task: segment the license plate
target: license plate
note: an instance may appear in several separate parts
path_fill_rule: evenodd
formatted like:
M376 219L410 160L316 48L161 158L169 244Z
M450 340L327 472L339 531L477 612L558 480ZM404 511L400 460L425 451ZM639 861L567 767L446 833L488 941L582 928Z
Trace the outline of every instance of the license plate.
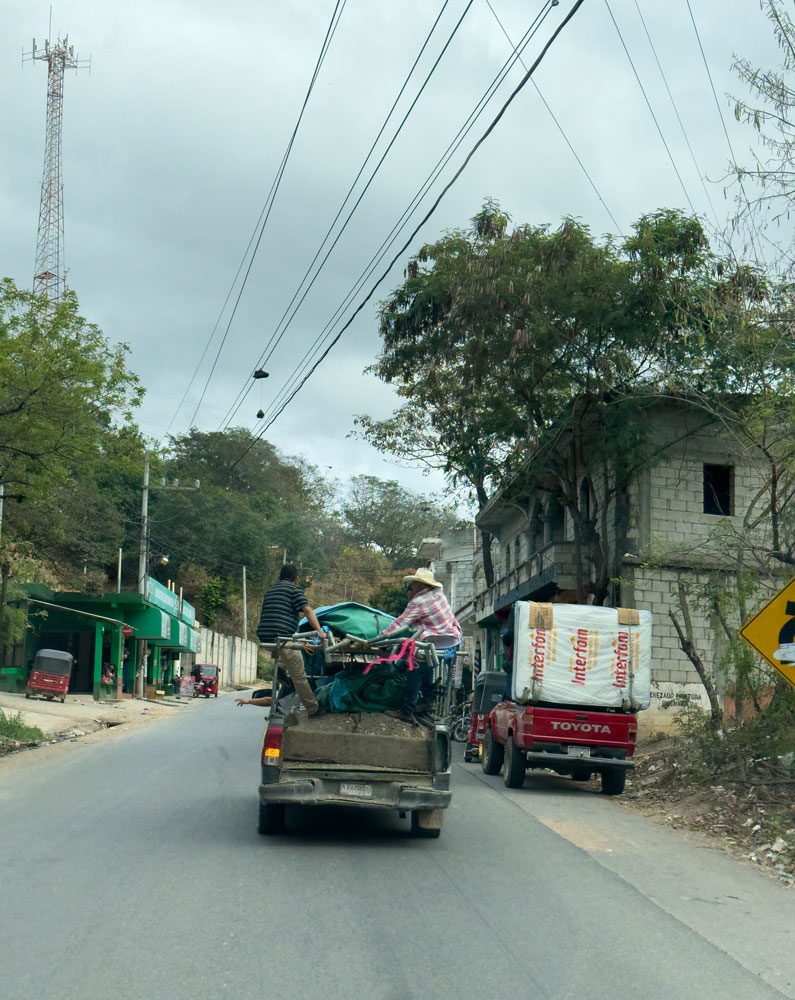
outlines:
M340 784L340 794L360 798L368 798L372 797L372 785L360 783L343 783Z
M584 746L567 746L567 755L579 758L583 758L590 757L590 747Z

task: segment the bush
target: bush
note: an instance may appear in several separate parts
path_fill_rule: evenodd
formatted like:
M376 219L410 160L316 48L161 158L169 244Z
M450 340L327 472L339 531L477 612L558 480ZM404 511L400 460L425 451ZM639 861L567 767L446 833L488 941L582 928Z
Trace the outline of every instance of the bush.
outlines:
M0 708L0 736L10 738L22 742L29 742L40 741L44 739L44 733L38 728L25 725L21 712L14 715L6 715Z

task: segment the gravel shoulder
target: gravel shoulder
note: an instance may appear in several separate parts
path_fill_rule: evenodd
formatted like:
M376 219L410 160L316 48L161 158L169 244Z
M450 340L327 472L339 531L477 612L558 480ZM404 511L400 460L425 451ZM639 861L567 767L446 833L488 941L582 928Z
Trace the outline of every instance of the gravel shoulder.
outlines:
M793 783L775 779L747 780L742 783L716 779L714 784L696 784L689 779L680 741L668 738L640 744L635 756L636 768L628 780L625 793L615 801L627 809L650 817L672 829L685 830L702 838L712 846L719 847L733 857L745 861L786 886L795 887L795 803L792 798Z

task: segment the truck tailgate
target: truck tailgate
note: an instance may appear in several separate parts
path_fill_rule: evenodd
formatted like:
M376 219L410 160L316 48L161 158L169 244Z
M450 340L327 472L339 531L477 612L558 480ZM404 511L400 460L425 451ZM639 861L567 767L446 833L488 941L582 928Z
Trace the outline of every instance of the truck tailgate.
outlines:
M530 722L528 717L532 712L532 739L557 743L595 745L606 747L626 748L629 756L634 750L637 723L634 716L630 714L551 708L528 707L525 711L525 723Z
M292 762L311 762L318 765L333 764L350 766L367 765L379 768L428 772L433 771L434 729L412 725L379 713L357 713L331 714L313 718L299 712L297 716L298 724L290 724L289 716L285 723L282 753L283 766L289 767Z

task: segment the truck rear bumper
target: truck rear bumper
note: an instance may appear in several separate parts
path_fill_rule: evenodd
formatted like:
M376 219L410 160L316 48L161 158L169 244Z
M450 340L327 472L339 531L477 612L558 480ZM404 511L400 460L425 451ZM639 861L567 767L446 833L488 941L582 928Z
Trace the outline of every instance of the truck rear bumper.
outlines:
M405 811L447 808L450 802L449 774L436 775L432 784L411 784L410 780L374 780L376 775L363 773L359 774L340 774L333 777L321 776L282 777L278 782L259 785L259 796L261 804L346 805L395 809ZM362 794L350 794L344 785L355 786Z
M560 753L529 751L525 754L528 764L558 768L564 764L574 770L581 770L586 769L596 771L611 769L618 769L629 770L634 769L634 761L615 757L601 757L593 756L581 758Z

